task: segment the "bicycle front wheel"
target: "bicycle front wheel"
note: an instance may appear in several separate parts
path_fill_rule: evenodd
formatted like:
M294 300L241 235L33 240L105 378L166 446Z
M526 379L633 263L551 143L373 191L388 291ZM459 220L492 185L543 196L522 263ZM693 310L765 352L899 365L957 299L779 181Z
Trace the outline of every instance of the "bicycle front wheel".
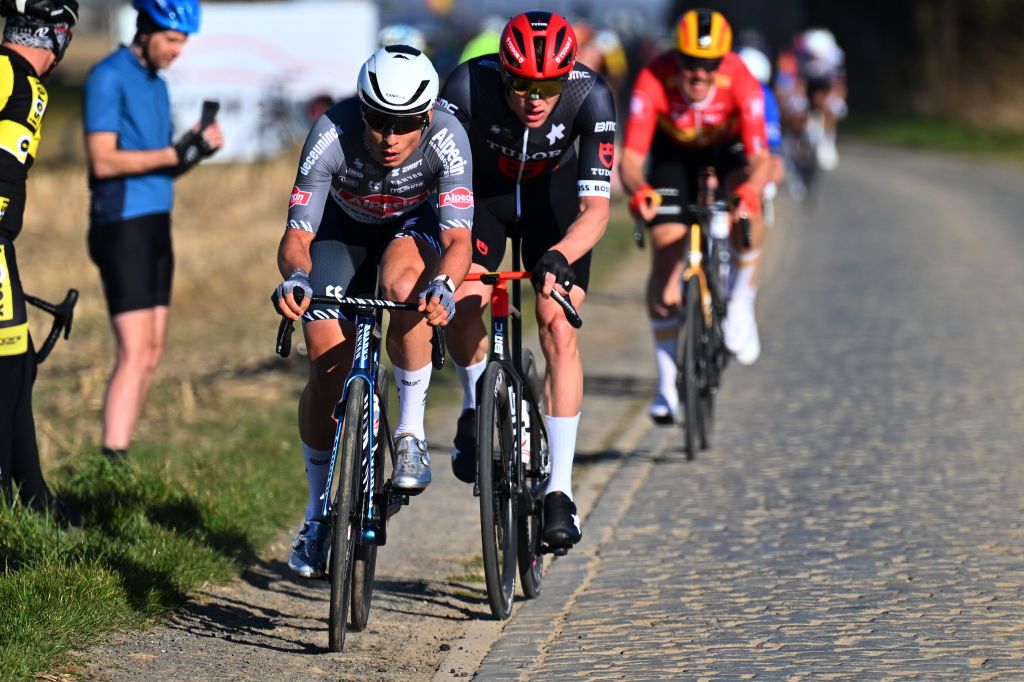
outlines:
M703 316L701 308L701 294L698 278L694 276L685 282L684 291L684 316L681 332L678 338L677 361L679 368L678 376L679 394L683 401L684 419L683 429L686 458L690 460L694 459L698 446L699 421L698 392L698 384L699 380L697 362L700 340L703 329Z
M513 431L511 419L510 388L504 368L497 362L491 362L486 368L479 385L477 415L478 475L480 494L481 530L483 557L487 590L491 611L495 618L506 619L511 614L517 565L516 464L517 449L513 445Z
M521 504L528 499L532 507L520 507L518 518L518 548L519 572L522 583L522 590L526 598L536 598L541 592L543 566L542 542L541 537L543 525L543 495L547 480L548 444L543 420L545 412L543 404L543 394L532 353L527 348L523 353L523 374L538 401L535 405L527 399L527 405L530 410L530 460L523 465L523 482L524 494L520 499Z
M348 610L351 599L351 569L359 523L353 519L353 511L358 499L357 485L360 479L358 473L362 457L363 435L368 427L368 387L364 381L353 381L349 387L343 421L338 425L341 431L335 476L336 484L332 514L333 526L333 538L330 563L330 579L331 589L329 627L329 647L333 652L343 651Z
M373 584L378 545L374 544L360 544L356 546L352 571L351 610L351 629L357 633L364 630L368 622L373 589ZM387 438L387 434L381 434L378 427L378 432L373 435L376 448L374 455L374 483L371 494L378 494L383 489L386 446L383 440ZM383 410L387 400L387 372L380 366L377 376L376 390L378 398L377 405L379 410ZM387 510L378 508L378 524L383 527L387 522L386 516ZM374 418L378 425L386 422L378 412Z

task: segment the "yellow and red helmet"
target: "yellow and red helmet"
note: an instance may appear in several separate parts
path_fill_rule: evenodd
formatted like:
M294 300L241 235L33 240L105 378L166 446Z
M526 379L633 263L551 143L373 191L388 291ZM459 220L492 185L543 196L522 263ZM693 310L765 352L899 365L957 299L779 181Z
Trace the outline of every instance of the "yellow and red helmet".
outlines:
M731 50L732 40L732 29L723 14L709 9L695 9L686 12L679 20L676 31L676 47L685 56L702 59L721 59Z

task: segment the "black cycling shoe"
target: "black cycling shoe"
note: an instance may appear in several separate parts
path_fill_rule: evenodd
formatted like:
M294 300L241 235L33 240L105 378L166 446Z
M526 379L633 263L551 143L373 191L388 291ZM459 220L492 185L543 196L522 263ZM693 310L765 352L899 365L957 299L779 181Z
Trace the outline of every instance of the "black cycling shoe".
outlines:
M88 518L84 514L69 506L60 499L54 501L50 509L53 520L62 528L68 530L76 530L81 528L88 522Z
M582 536L575 503L565 494L561 492L552 492L544 497L544 527L542 537L543 542L552 548L569 548L579 542Z
M476 478L476 432L475 409L464 409L458 420L452 455L452 470L458 480L468 483L474 483Z

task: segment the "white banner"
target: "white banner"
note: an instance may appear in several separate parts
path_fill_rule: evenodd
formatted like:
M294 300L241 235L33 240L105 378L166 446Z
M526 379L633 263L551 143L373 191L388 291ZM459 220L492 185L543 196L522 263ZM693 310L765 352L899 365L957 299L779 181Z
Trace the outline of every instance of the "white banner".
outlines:
M221 106L218 118L225 136L225 146L211 161L250 161L273 155L288 145L303 139L311 124L308 114L311 102L321 96L335 101L354 93L359 68L375 49L379 15L375 3L361 0L319 1L268 3L204 3L200 31L190 37L181 56L163 74L169 84L176 134L180 134L198 122L203 100L218 100ZM117 14L115 34L127 45L134 35L136 12L127 5Z

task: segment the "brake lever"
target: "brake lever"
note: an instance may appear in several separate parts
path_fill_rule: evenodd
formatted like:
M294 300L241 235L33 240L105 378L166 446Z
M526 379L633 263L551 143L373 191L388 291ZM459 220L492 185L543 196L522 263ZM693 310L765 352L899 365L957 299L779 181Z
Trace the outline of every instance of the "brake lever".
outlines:
M567 319L572 327L578 329L582 327L583 322L578 312L570 300L555 289L551 290L551 298L557 302L563 309Z

